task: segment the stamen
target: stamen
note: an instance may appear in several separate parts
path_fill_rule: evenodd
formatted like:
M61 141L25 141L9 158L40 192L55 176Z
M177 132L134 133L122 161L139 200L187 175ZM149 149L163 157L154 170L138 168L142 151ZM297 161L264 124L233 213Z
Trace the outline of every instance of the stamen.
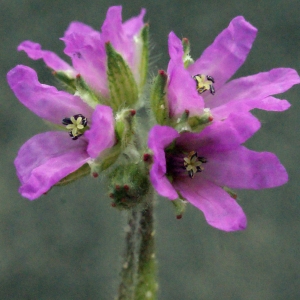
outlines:
M188 156L183 158L184 162L183 163L184 167L188 173L189 177L192 178L194 177L195 173L200 172L204 169L202 165L202 164L207 162L206 158L202 157L198 157L197 152L193 151L189 153Z
M87 125L87 118L80 114L78 114L69 118L65 118L62 120L62 124L67 126L66 127L66 128L69 132L70 137L72 137L72 140L77 140L78 138L79 137L83 135L83 130Z
M208 75L198 74L196 75L194 75L193 78L196 82L196 88L199 94L201 94L208 90L209 90L212 95L216 94L215 93L215 89L213 85L214 81L215 82L213 77Z

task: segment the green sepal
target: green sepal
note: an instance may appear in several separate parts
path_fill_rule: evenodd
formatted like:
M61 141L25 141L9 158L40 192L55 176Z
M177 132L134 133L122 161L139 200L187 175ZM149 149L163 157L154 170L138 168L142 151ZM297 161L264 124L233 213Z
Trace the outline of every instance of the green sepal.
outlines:
M166 88L168 80L168 76L165 72L161 70L155 78L152 87L150 98L150 102L151 108L157 123L161 125L167 125L169 122L169 111L168 102L166 98Z
M115 128L117 139L120 143L123 151L129 144L132 140L135 132L135 123L136 125L135 118L135 110L125 109L118 113L116 117Z
M189 117L187 121L187 123L190 127L192 132L198 132L200 131L208 125L213 119L210 110L206 110L208 111L204 111L204 112L202 115L198 116Z
M149 54L149 26L150 25L146 24L141 31L140 37L142 42L141 58L139 68L140 77L140 81L139 86L140 84L140 90L142 90L146 83L148 70Z
M223 188L230 196L231 197L236 200L237 199L237 195L234 191L229 188L225 186Z
M176 216L179 220L181 218L186 209L186 207L187 201L181 199L178 199L171 201L175 209Z
M209 109L204 109L204 111L202 115L189 117L190 114L189 111L184 111L180 118L176 120L173 119L171 123L170 121L170 126L171 126L181 133L184 132L199 132L212 122L213 118L211 113Z
M116 162L121 152L121 145L122 144L118 143L117 144L110 148L103 151L97 159L97 160L92 167L93 171L95 169L96 173L101 172L107 169Z
M188 39L187 38L183 38L182 41L183 49L184 53L183 57L184 67L186 68L193 63L194 63L194 60L191 58L190 53L190 43Z
M110 196L113 200L114 206L120 209L129 209L142 202L143 196L149 191L150 183L148 177L148 172L144 165L140 164L131 163L129 164L121 165L116 168L110 173L109 178L111 183L110 186Z
M78 169L72 173L71 173L62 179L57 183L54 185L59 186L63 186L73 182L74 181L83 177L89 174L90 174L90 169L91 171L89 164L86 163Z
M137 84L131 71L128 65L120 54L115 51L110 42L108 42L104 45L106 46L107 62L107 74L110 93L110 105L115 112L127 107L135 107L138 100L138 89Z
M97 104L106 104L107 101L103 98L97 96L89 87L84 80L80 75L77 75L75 81L76 90L76 94L82 99L90 106L94 108Z
M52 73L60 82L65 90L66 90L70 93L73 94L77 91L76 90L75 78L68 76L70 75L66 72L60 71L53 71Z

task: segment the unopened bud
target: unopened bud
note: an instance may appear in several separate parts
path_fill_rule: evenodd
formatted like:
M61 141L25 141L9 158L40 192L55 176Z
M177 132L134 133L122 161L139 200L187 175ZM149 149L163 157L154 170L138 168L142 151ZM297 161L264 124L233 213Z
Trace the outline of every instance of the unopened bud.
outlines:
M149 53L149 26L150 25L146 24L145 25L141 31L140 36L140 40L142 44L141 50L141 54L139 70L140 76L139 89L142 91L146 83L148 71Z
M144 196L147 192L149 188L148 172L146 168L142 164L140 165L132 163L132 164L121 165L112 171L109 176L111 181L111 188L114 198L114 202L118 208L123 209L128 209L140 203Z
M190 53L190 43L188 39L187 38L183 38L182 41L183 49L184 53L183 57L184 67L186 68L193 63L194 63L194 60L191 58Z
M166 98L166 88L168 80L168 76L165 71L161 70L160 70L154 80L150 97L150 103L152 111L156 120L158 124L163 125L167 125L169 121L169 113L168 102Z
M123 110L117 114L116 118L115 131L116 129L117 139L120 141L121 149L124 150L132 140L133 137L135 132L135 128L136 122L134 117L136 112L135 110L125 109Z

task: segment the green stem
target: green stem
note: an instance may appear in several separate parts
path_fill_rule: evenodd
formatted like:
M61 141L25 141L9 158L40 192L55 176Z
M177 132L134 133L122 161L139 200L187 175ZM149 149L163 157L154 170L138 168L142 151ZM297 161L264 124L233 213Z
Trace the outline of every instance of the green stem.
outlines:
M154 230L153 208L154 206L154 195L153 190L151 187L145 203L145 207L141 214L139 233L141 236L140 245L138 266L137 283L135 291L135 300L155 300L157 295L157 289L158 285L156 279L156 264L155 253Z
M135 208L128 210L128 231L126 235L126 246L122 268L120 275L121 275L121 282L119 286L118 295L118 300L131 300L135 298L133 298L134 292L134 284L135 284L137 264L136 253L137 244L138 240L136 232L138 221L138 214Z

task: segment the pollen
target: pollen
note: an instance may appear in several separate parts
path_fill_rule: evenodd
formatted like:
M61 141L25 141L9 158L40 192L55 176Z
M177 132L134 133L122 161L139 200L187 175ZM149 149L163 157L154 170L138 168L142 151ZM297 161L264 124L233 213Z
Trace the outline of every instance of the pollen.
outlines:
M186 170L190 178L194 178L194 175L198 172L200 172L204 170L202 164L207 162L207 160L203 157L199 157L195 151L191 151L186 158L185 156L184 159L184 167Z
M87 118L80 114L78 114L69 118L65 118L62 120L62 124L66 125L66 128L69 132L70 138L71 136L73 140L77 140L79 136L83 135L84 129L87 125Z
M199 94L201 94L208 90L209 90L212 95L216 94L215 93L215 89L213 85L214 81L215 82L213 77L208 75L198 74L196 75L194 75L193 78L196 82L196 88Z

